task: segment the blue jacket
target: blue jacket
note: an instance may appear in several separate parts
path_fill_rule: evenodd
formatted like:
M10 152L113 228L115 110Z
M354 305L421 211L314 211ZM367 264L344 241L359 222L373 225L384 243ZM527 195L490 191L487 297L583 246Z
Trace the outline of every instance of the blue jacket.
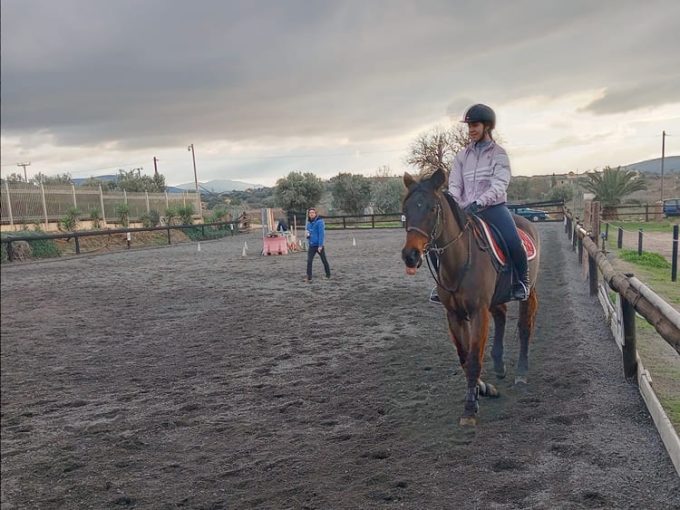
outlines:
M306 229L309 234L308 241L310 246L323 246L325 238L325 225L323 219L317 216L314 221L308 222L306 226Z

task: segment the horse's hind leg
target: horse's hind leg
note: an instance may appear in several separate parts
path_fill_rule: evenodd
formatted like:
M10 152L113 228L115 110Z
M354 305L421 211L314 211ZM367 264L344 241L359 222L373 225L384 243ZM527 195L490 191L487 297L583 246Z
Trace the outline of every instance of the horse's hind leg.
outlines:
M531 291L530 296L526 301L520 302L519 311L518 327L520 342L520 349L515 380L515 383L527 383L529 343L535 327L535 318L538 306L538 300L535 286Z
M495 306L490 310L493 317L495 326L493 347L491 353L493 361L495 374L497 378L501 379L506 376L506 368L504 362L504 336L506 321L507 306L503 304Z

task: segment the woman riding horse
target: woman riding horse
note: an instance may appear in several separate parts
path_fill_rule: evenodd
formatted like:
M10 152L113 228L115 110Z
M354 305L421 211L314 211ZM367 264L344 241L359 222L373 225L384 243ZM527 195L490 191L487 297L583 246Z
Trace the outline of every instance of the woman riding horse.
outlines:
M456 155L449 177L449 192L465 212L475 214L498 229L506 242L511 260L517 275L512 291L513 299L523 301L528 298L530 285L528 275L527 257L516 229L516 225L510 212L505 203L507 199L507 190L511 176L509 159L505 150L494 141L492 132L495 128L496 120L495 112L488 106L476 103L467 110L462 121L468 125L468 132L471 143ZM440 302L435 288L431 291L430 300L434 302Z
M408 191L403 203L407 235L402 254L407 274L415 274L425 254L439 260L435 276L437 296L446 309L449 331L466 374L467 390L461 425L477 425L478 396L498 396L497 390L480 378L491 316L494 321L495 329L492 356L495 374L499 378L505 377L506 371L503 356L503 341L508 299L520 300L518 324L520 345L515 383L527 383L529 341L533 333L538 302L535 285L540 257L539 231L528 220L518 217L514 221L505 204L507 187L510 179L510 166L506 152L493 141L491 133L495 125L495 113L486 105L475 105L467 111L464 120L468 125L472 143L456 157L449 179L450 196L441 191L447 177L441 168L432 175L418 182L406 172L403 181ZM472 214L476 214L496 226L502 233L510 250L510 260L519 276L520 283L515 284L510 295L502 291L507 279L507 272L499 271L487 242L477 230ZM535 245L535 253L529 265L514 222Z

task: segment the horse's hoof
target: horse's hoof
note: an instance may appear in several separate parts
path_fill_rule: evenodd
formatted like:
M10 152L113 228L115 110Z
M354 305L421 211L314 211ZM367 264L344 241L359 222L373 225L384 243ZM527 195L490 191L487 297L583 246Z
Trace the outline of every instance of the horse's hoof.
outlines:
M525 385L529 383L528 382L527 376L516 376L515 379L515 383L516 385L523 384Z
M479 385L480 391L479 395L486 397L498 397L499 393L496 387L487 382L480 381Z
M465 417L461 417L459 423L461 427L475 427L477 424L477 418L473 416L467 417L463 416Z
M487 390L486 396L492 398L496 398L500 396L499 392L496 387L486 382Z

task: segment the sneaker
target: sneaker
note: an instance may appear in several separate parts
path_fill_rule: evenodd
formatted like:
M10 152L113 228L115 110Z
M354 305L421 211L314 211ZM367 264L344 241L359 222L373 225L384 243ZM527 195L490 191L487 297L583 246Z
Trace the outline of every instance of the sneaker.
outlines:
M530 291L526 284L520 281L513 285L512 293L514 300L522 301L526 301L528 299Z
M324 277L328 280L331 279L331 275L327 275Z
M433 303L441 304L441 301L438 295L437 291L437 287L434 287L431 292L429 297L429 301Z
M312 279L308 277L305 277L304 281L307 283L311 283Z

